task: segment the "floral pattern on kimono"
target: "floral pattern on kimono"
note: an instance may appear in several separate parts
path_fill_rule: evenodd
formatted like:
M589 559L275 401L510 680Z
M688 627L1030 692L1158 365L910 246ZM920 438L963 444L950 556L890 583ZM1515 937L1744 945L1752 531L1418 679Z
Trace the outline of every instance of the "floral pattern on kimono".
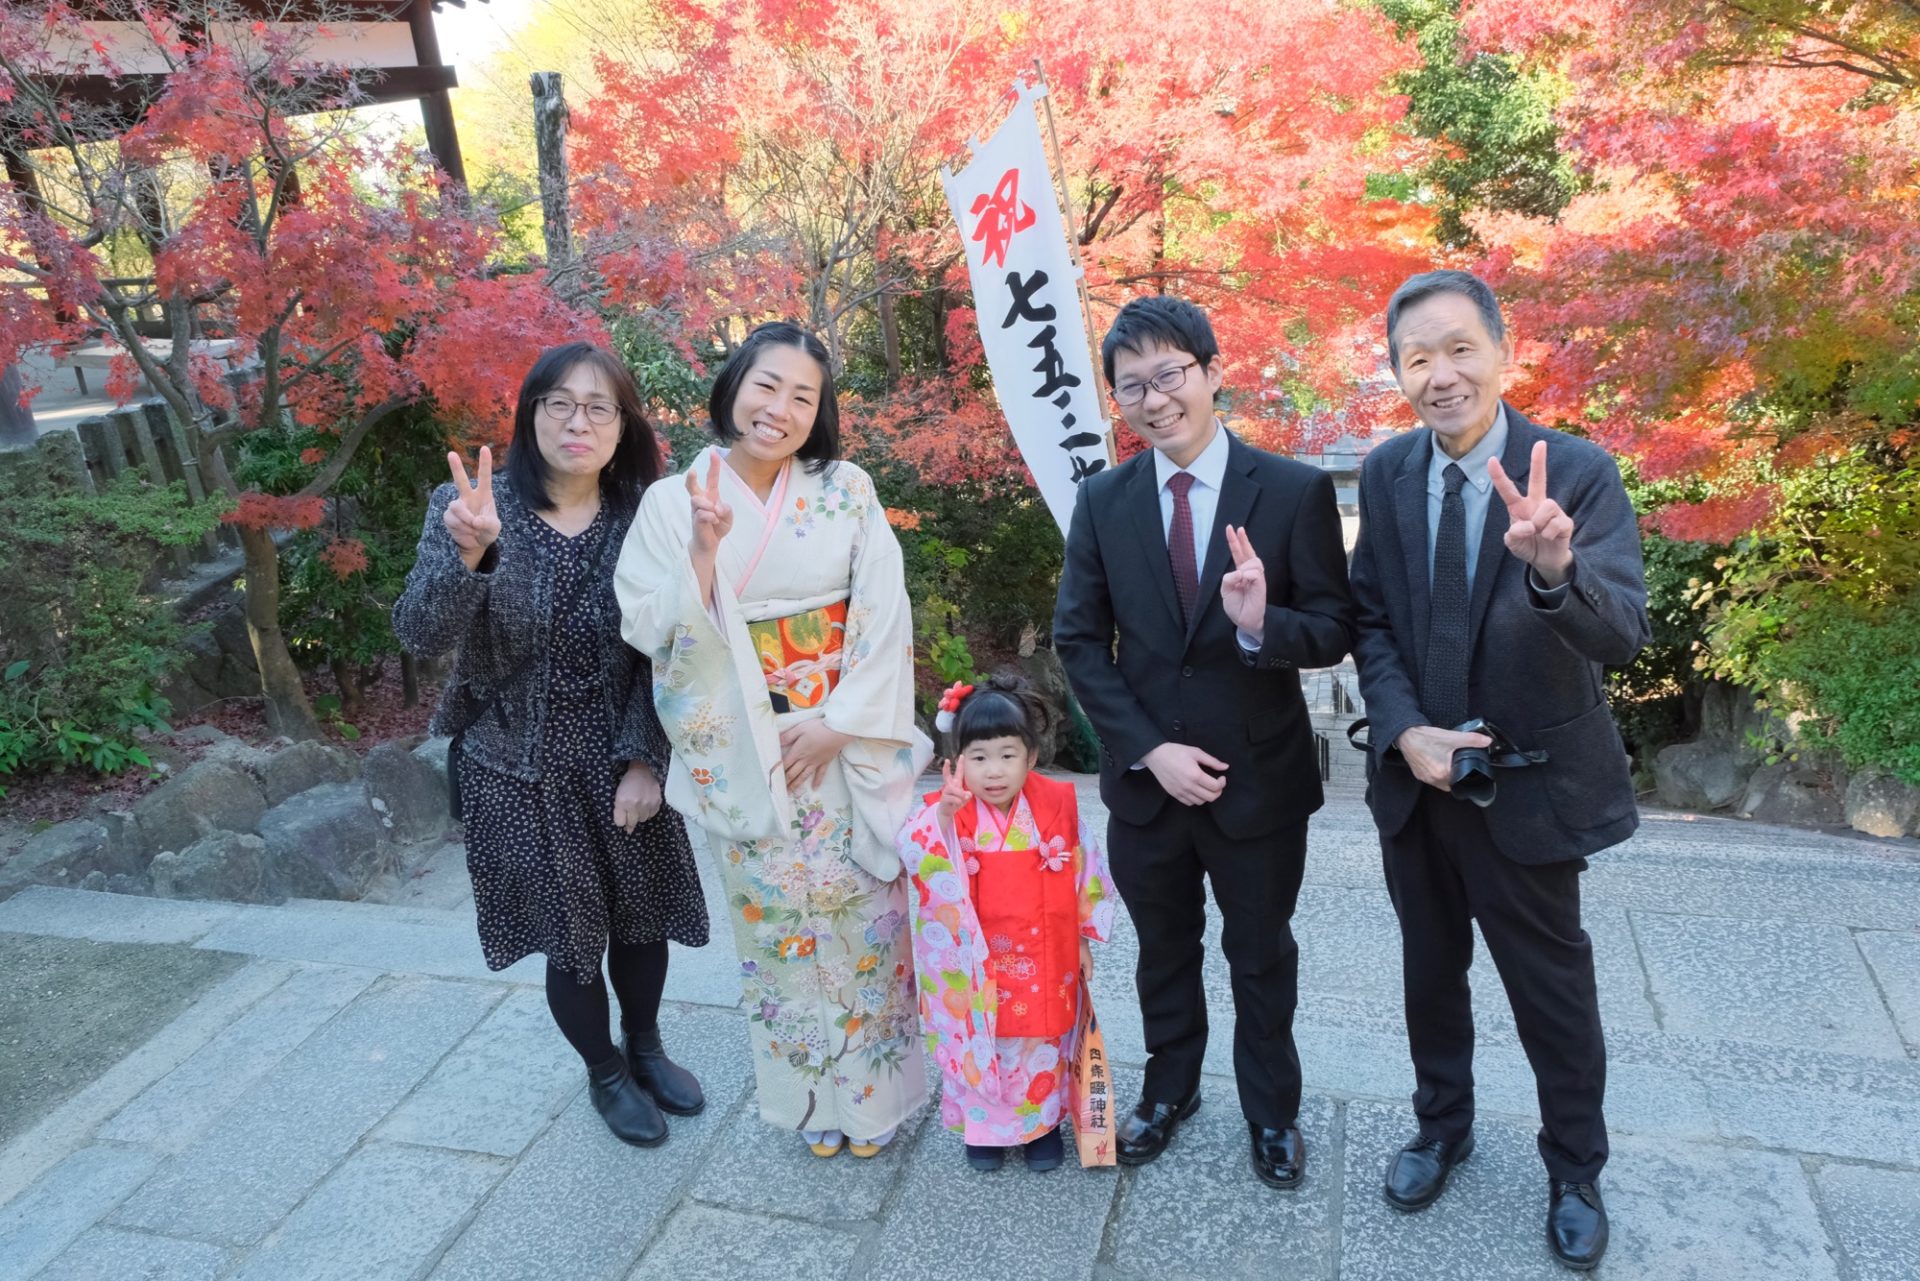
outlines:
M963 837L953 824L940 824L935 796L908 822L898 841L913 884L913 941L922 1028L942 1077L941 1123L974 1145L1004 1147L1028 1142L1058 1125L1066 1098L1067 1070L1073 1050L1073 1025L1057 1036L998 1036L1002 991L988 970L994 958L971 892L980 852L1028 850L1056 875L1075 876L1079 937L1104 942L1110 937L1115 909L1103 851L1089 827L1079 820L1069 785L1031 776L1009 819L1004 842L984 803L977 800L973 837ZM1044 835L1027 794L1037 784L1067 790L1066 804L1047 807L1066 816Z
M665 799L704 829L723 878L749 1019L762 1118L786 1129L839 1129L857 1140L885 1133L924 1103L927 1093L916 1019L906 887L892 838L913 803L913 786L932 749L913 723L911 622L899 549L867 475L844 460L819 476L791 463L765 503L723 465L736 523L719 548L712 602L700 601L690 557L691 511L683 477L649 486L623 549L615 580L627 641L653 658L656 707L673 747ZM845 605L837 679L822 701L777 713L769 695L764 623ZM780 762L780 730L812 716L853 737L818 785L788 789ZM691 468L704 477L710 455L703 453Z

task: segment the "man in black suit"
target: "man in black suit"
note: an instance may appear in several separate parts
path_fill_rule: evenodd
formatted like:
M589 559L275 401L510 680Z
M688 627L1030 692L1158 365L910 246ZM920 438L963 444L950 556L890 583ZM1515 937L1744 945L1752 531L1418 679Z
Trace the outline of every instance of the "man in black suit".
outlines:
M1169 297L1131 301L1118 315L1101 348L1105 373L1126 423L1153 448L1083 483L1076 499L1055 616L1055 643L1073 687L1102 741L1101 791L1109 812L1109 866L1139 935L1137 983L1149 1056L1142 1099L1116 1132L1118 1160L1139 1165L1160 1156L1180 1122L1196 1110L1208 1025L1202 978L1206 878L1222 913L1235 1008L1234 1064L1242 1108L1251 1129L1255 1173L1274 1187L1298 1186L1306 1158L1297 1122L1302 1075L1292 1035L1298 956L1290 924L1303 874L1308 816L1322 804L1314 740L1296 669L1333 665L1349 650L1352 634L1341 529L1330 478L1315 468L1252 448L1230 434L1213 412L1224 369L1211 325L1198 307Z
M1593 1268L1606 1249L1608 1225L1596 1180L1609 1152L1602 1110L1606 1066L1590 941L1580 923L1578 875L1589 855L1628 838L1639 822L1627 758L1604 697L1604 666L1628 664L1650 637L1638 523L1612 458L1590 442L1536 426L1500 400L1513 349L1492 290L1467 272L1438 271L1412 277L1395 292L1387 310L1388 354L1401 389L1425 426L1374 449L1361 470L1360 531L1351 575L1359 628L1354 652L1370 724L1368 801L1381 835L1386 881L1402 930L1404 992L1420 1134L1389 1163L1384 1196L1398 1210L1421 1210L1440 1196L1452 1167L1472 1152L1472 1021L1467 977L1477 919L1512 1006L1519 1036L1535 1075L1542 1118L1538 1146L1549 1176L1547 1235L1556 1258L1573 1269ZM1521 751L1546 752L1543 764L1498 770L1497 796L1485 809L1449 794L1454 752L1490 743L1486 735L1455 731L1470 718L1484 718Z

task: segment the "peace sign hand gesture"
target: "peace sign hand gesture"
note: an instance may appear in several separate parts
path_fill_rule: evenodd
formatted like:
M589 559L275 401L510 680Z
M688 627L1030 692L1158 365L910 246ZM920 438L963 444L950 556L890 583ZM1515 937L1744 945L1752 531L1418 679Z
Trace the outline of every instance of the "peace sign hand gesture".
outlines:
M1507 476L1498 458L1490 458L1487 465L1491 481L1507 508L1510 523L1505 535L1505 544L1512 553L1532 567L1542 584L1551 589L1567 581L1573 559L1571 544L1575 524L1556 501L1547 496L1547 445L1543 440L1533 445L1526 494L1522 494Z
M720 542L732 530L733 510L721 497L720 487L722 460L716 449L711 454L704 487L697 481L693 469L688 470L686 481L692 513L691 557L702 600L710 602L713 597L715 563Z
M477 487L470 482L459 452L449 452L448 457L452 478L456 488L456 497L446 510L443 521L469 571L477 569L487 550L498 538L502 527L495 504L492 483L492 461L490 448L482 446L479 455Z
M1227 525L1224 532L1235 567L1223 576L1221 584L1222 601L1225 612L1239 630L1256 639L1263 638L1267 593L1263 564L1254 551L1245 529Z
M972 800L972 794L964 787L964 761L942 761L943 788L936 808L941 823L951 823L961 808Z

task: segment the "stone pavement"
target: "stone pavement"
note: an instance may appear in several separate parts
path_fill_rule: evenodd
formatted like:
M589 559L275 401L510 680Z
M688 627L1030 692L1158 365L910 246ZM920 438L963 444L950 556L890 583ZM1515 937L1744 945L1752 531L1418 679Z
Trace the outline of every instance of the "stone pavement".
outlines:
M1342 788L1315 822L1299 917L1309 1182L1291 1195L1255 1183L1230 1076L1230 1002L1224 965L1211 954L1206 986L1215 1029L1204 1107L1157 1164L1132 1171L970 1174L956 1138L921 1120L879 1159L818 1161L757 1121L732 954L715 900L716 943L675 957L663 1019L668 1045L705 1081L711 1105L651 1152L611 1140L587 1100L578 1063L550 1025L533 964L490 975L480 962L454 845L393 904L207 905L37 888L0 905L0 933L225 953L240 964L123 1059L83 1064L90 1081L0 1149L0 1281L408 1279L676 1281L740 1277L1162 1279L1550 1278L1531 1079L1484 952L1474 971L1480 996L1478 1149L1436 1208L1411 1218L1392 1214L1377 1192L1385 1158L1411 1132L1395 931L1371 827L1356 793ZM1597 859L1584 881L1609 1043L1613 1159L1603 1180L1616 1231L1600 1277L1913 1281L1920 1256L1920 847L1652 813L1635 841ZM1141 1027L1130 996L1133 940L1096 950L1096 994L1124 1099L1137 1088Z

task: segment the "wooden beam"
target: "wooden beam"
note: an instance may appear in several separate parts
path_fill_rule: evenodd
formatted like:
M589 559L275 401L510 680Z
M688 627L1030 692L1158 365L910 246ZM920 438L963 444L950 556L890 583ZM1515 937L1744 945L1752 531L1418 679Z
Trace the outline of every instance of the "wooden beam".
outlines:
M166 75L156 73L121 76L88 75L60 78L35 78L62 101L81 107L107 109L85 133L84 141L99 141L114 138L137 123L165 89ZM446 91L459 85L454 67L438 65L367 70L359 73L365 97L354 104L359 106L403 102ZM344 76L336 72L314 79L308 83L342 82ZM0 130L0 150L6 150L6 133Z

